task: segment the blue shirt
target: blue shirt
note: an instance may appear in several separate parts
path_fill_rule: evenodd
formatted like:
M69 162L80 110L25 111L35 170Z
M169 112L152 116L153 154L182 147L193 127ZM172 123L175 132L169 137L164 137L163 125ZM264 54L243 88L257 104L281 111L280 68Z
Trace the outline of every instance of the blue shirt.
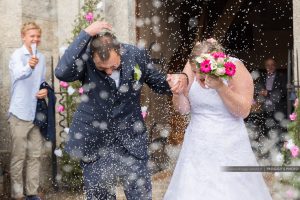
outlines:
M11 94L9 110L9 114L13 114L18 118L27 121L33 121L35 117L36 107L37 103L37 99L36 94L38 93L41 83L45 81L46 67L46 63L44 55L38 51L36 55L39 60L38 64L32 70L28 63L28 62L31 57L31 55L24 45L22 47L15 50L10 59L9 66L10 75L11 81Z

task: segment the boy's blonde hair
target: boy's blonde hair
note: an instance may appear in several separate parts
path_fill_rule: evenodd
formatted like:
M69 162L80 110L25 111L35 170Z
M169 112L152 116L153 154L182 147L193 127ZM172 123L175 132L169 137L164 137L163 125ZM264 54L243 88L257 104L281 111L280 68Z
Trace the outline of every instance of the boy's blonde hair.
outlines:
M25 23L24 23L21 29L21 35L24 35L28 30L37 29L41 34L42 32L42 31L39 25L38 25L34 22L27 22Z

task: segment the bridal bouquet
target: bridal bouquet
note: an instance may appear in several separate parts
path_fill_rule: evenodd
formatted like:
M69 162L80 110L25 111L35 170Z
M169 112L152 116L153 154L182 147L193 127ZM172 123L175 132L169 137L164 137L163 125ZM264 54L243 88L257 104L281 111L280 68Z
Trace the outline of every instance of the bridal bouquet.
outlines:
M229 61L229 57L225 54L222 52L212 52L214 53L210 53L202 54L194 59L194 61L196 65L199 70L200 74L208 75L212 75L226 79L230 78L234 75L236 71L236 67L234 63Z

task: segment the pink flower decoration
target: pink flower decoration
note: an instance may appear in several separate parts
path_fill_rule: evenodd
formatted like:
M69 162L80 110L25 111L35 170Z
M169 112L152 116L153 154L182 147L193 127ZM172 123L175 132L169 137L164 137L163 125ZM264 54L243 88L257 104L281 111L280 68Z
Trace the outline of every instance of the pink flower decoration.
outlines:
M60 82L60 86L64 88L67 88L69 86L67 82L61 81Z
M215 52L211 54L215 59L221 58L225 58L227 56L222 52Z
M144 120L146 118L147 114L147 112L143 112L141 113L143 117Z
M294 192L292 190L288 190L286 193L288 198L294 198Z
M293 113L289 115L290 120L292 121L296 120L297 116L297 114L295 113Z
M90 23L93 21L94 17L93 13L91 12L90 12L86 14L85 17L86 21L88 21Z
M81 86L78 90L79 94L81 94L82 95L84 91L82 87Z
M207 73L209 73L211 71L211 67L210 60L205 60L201 63L200 64L200 72Z
M225 74L229 76L233 76L234 75L236 71L236 67L234 63L230 62L226 62L224 65L225 69Z
M57 112L63 112L65 110L64 106L60 105L57 107Z
M294 103L294 106L297 110L299 102L297 101L299 101L298 98L297 98Z
M296 146L293 146L290 150L293 158L297 157L299 153L299 147L295 145Z

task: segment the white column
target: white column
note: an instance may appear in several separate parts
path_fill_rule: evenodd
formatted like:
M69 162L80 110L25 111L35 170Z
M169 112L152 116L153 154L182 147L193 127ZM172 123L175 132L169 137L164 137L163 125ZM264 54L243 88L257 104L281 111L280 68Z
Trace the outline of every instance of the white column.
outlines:
M129 43L134 44L136 43L136 39L135 18L135 0L117 0L113 1L109 0L103 0L104 6L104 17L106 21L110 22L113 26L113 30L116 34L120 41L121 42Z
M81 5L80 0L64 0L62 1L57 1L57 31L58 43L58 47L63 47L61 46L67 45L67 40L69 40L72 36L72 31L75 25L74 21L76 18L79 12L80 8Z
M299 13L300 7L300 1L298 0L293 0L293 28L294 46L294 79L296 82L298 78L296 73L297 71L296 67L297 64L296 55L297 57L296 52L297 54L296 50L298 50L298 54L299 66L300 68L300 25L299 27L300 21L300 11Z

